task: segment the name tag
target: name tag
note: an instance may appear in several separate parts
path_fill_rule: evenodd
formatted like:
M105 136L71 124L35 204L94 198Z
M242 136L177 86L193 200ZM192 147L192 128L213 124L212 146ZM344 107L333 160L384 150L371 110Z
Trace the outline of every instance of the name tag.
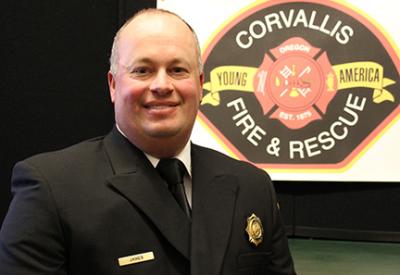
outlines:
M123 266L133 264L135 264L151 260L154 260L154 253L152 252L148 252L144 253L138 254L119 258L118 260L119 266Z

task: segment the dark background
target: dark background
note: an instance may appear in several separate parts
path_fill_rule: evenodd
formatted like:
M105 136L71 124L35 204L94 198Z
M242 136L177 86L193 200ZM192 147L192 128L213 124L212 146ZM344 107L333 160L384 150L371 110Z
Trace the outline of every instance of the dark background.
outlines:
M83 0L55 1L7 0L0 3L0 23L1 29L0 52L1 67L0 96L2 121L0 125L0 225L5 215L11 198L10 189L10 180L12 167L17 161L37 153L63 148L84 139L106 134L111 128L114 120L112 106L109 99L106 76L108 69L108 58L114 35L121 24L135 11L145 7L155 7L156 0ZM287 231L290 236L360 240L391 241L400 241L400 183L324 182L275 182Z

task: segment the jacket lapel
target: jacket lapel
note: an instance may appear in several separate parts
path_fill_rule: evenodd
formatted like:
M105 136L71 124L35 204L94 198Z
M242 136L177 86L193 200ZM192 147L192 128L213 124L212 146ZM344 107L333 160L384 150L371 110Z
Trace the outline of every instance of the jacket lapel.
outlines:
M190 232L191 222L179 206L169 191L166 185L143 153L130 143L114 128L110 134L104 141L108 156L113 167L115 174L108 179L109 184L123 196L129 200L132 204L141 209L164 236L182 255L189 259L190 251Z
M193 194L193 205L191 261L192 271L191 275L210 274L219 274L221 269L230 236L238 186L235 177L220 171L221 167L214 163L212 159L208 159L199 152L196 146L193 146L192 153Z

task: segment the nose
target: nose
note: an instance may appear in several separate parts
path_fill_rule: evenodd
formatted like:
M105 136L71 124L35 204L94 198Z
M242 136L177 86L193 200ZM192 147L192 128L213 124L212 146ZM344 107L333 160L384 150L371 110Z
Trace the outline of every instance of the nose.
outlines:
M153 79L150 86L150 90L154 93L156 93L160 95L165 95L171 93L173 90L173 86L167 72L164 70L159 70Z

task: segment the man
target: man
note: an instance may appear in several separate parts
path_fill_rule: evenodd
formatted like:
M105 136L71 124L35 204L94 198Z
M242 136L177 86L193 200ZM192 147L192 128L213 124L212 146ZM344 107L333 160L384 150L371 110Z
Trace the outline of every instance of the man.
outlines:
M60 151L39 155L18 163L13 171L12 188L14 197L0 233L0 275L87 274L106 275L121 274L191 274L195 275L216 274L294 274L293 265L280 217L272 184L266 173L248 164L234 160L214 151L190 143L189 139L202 96L203 75L197 39L192 29L176 15L166 11L151 9L138 13L122 27L115 37L108 76L110 95L115 108L116 127L107 136L89 140ZM181 160L185 167L184 179L186 211L170 190L164 178L157 171L159 160L173 157Z

